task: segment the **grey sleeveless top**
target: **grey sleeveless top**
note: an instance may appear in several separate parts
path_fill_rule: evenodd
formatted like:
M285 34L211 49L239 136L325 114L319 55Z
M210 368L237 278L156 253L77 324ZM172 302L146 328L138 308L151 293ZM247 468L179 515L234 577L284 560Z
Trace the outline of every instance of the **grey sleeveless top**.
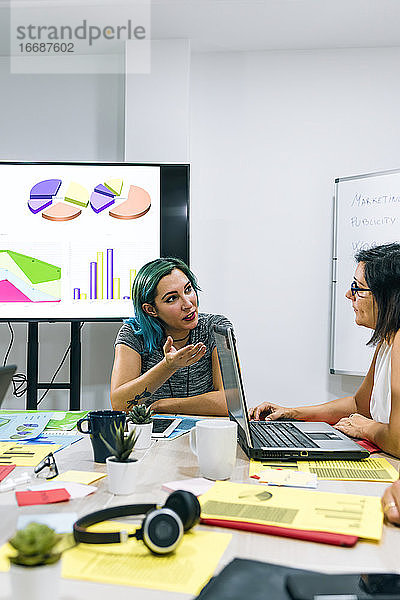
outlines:
M184 367L175 372L166 382L147 399L146 404L150 404L158 399L172 397L180 398L190 396L194 396L213 391L212 360L212 353L215 347L215 341L213 331L213 325L233 326L225 316L203 313L199 313L198 324L190 333L190 343L195 344L202 341L206 347L206 353L198 362L188 367ZM124 344L141 354L141 374L146 372L161 361L164 357L163 352L164 339L159 346L150 353L144 349L143 337L135 333L130 324L125 323L118 332L115 344Z

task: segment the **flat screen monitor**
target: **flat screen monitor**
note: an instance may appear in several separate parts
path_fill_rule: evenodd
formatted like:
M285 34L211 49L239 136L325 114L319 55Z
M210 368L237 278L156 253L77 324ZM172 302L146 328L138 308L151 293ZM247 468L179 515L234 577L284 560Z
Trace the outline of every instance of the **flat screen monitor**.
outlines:
M121 163L43 162L37 163L0 161L0 187L2 211L0 222L0 321L70 321L119 320L133 315L131 296L132 284L137 272L143 264L161 256L175 256L189 263L189 166Z

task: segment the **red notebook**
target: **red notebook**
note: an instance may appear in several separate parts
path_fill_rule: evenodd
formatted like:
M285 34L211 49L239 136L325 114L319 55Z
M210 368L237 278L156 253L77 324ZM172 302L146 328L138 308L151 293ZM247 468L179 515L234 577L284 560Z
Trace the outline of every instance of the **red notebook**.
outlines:
M361 446L366 449L372 454L373 453L382 452L381 448L380 448L376 445L368 440L364 439L354 439L353 437L353 441L354 441Z
M280 527L255 523L233 521L220 519L202 518L200 523L228 528L267 534L293 538L340 546L351 547L355 545L359 538L356 536L319 531L303 530Z

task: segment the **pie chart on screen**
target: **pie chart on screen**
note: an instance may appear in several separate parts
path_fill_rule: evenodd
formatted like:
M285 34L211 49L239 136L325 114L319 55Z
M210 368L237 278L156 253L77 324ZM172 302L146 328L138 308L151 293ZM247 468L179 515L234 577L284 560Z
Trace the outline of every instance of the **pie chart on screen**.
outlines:
M28 203L29 210L34 214L38 213L47 207L52 204L52 199L57 194L62 182L60 179L48 179L35 184L30 191L30 197Z
M82 213L82 209L86 209L89 204L95 214L100 214L112 205L115 205L108 213L113 218L125 220L137 219L144 216L151 209L151 197L145 189L134 185L124 185L124 181L119 178L110 178L95 186L92 192L86 187L75 181L67 183L65 192L61 189L62 179L49 179L38 182L31 188L28 203L29 210L34 214L40 213L43 218L49 221L68 221L78 218ZM127 196L121 196L123 189L129 189ZM120 201L115 206L116 200Z
M137 186L131 185L129 189L127 201L126 200L114 208L109 211L109 215L112 217L125 220L136 219L145 215L150 210L151 204L151 198L147 191Z

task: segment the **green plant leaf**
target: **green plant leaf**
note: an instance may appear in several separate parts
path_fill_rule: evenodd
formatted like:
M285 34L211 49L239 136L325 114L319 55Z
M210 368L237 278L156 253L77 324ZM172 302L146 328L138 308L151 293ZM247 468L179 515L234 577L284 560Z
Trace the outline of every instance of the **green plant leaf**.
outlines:
M30 567L56 563L59 560L63 551L67 549L65 546L65 539L67 536L63 534L56 534L54 530L46 525L34 522L31 522L24 528L18 531L9 541L10 544L18 553L8 557L12 563L24 566ZM67 548L71 547L70 543Z
M140 404L135 406L134 406L127 416L127 421L131 422L135 424L142 424L151 423L154 412L150 407L148 407L144 404Z
M108 449L118 462L126 462L134 447L138 438L138 434L136 434L136 430L131 431L128 436L125 437L124 427L121 423L118 427L114 422L113 426L112 435L114 439L115 444L114 448L100 433L100 437Z

